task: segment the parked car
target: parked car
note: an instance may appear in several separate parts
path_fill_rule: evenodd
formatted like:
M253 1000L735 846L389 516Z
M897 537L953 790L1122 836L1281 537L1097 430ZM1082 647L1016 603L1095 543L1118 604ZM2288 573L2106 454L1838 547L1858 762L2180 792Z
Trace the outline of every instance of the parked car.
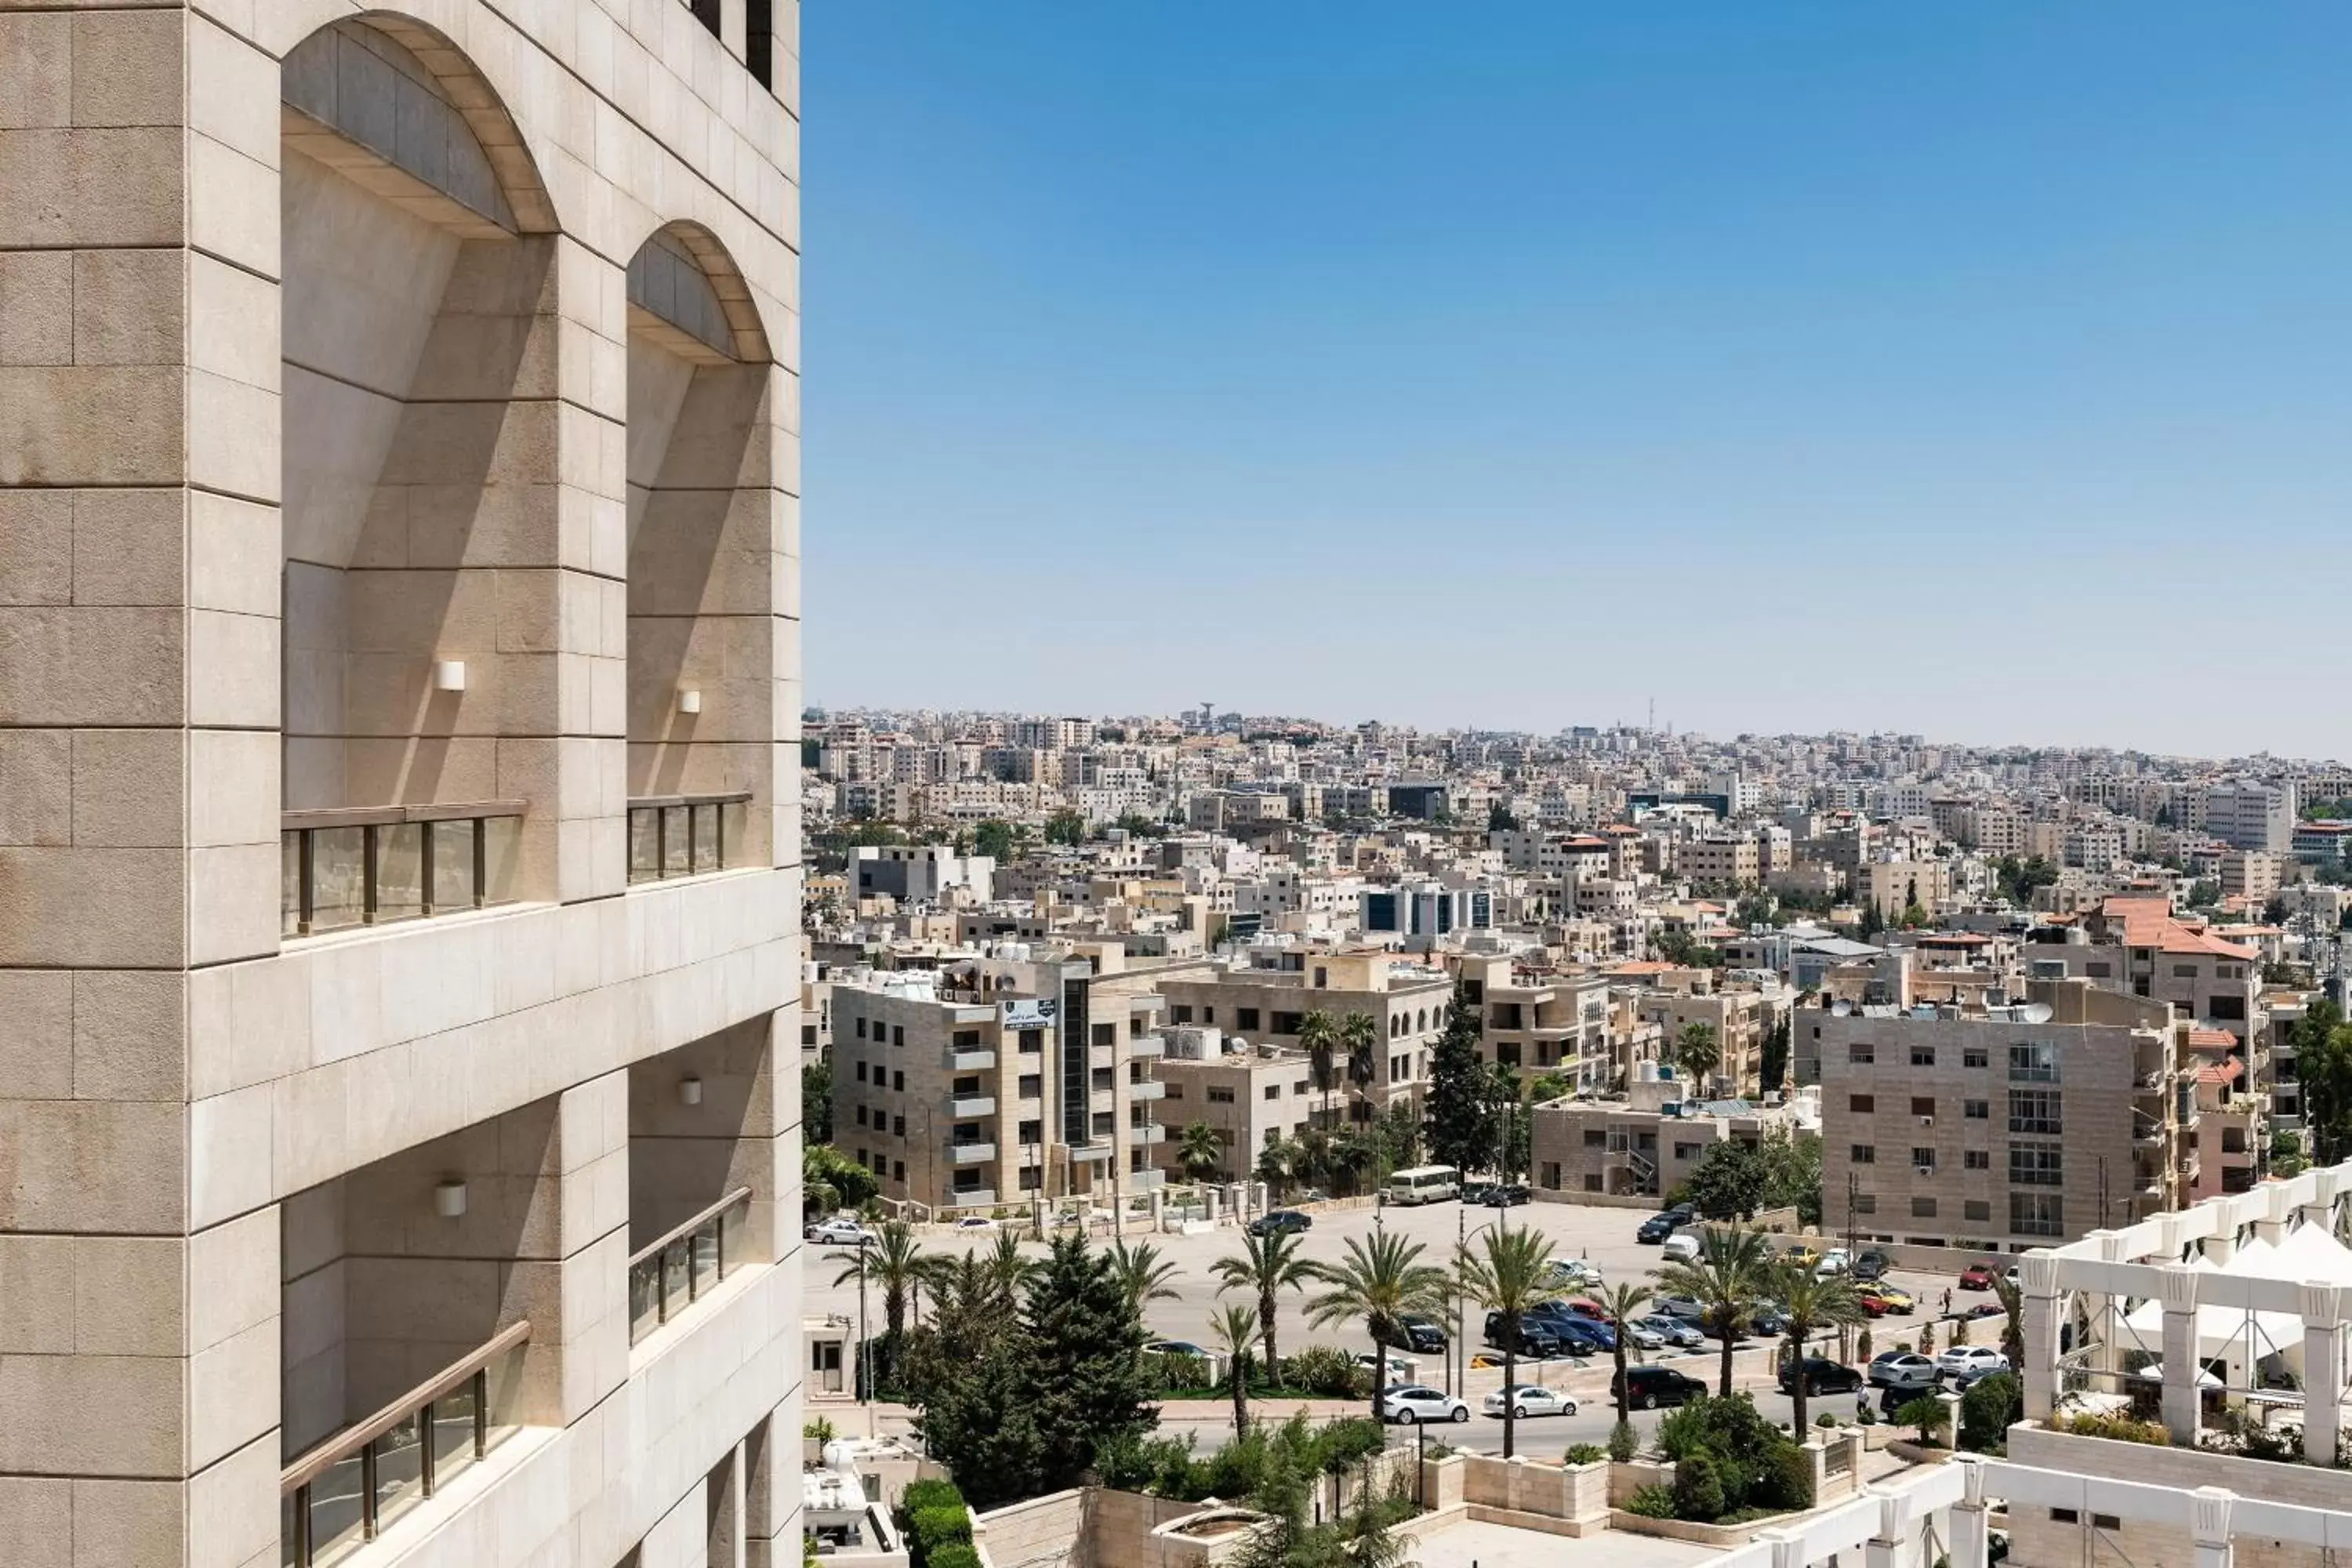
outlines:
M1402 1324L1408 1349L1417 1353L1435 1353L1443 1352L1449 1343L1447 1333L1437 1324L1423 1320L1406 1320Z
M1828 1278L1847 1272L1851 1267L1851 1256L1845 1248L1832 1247L1824 1252L1814 1267L1815 1275L1823 1278Z
M1870 1282L1882 1279L1892 1265L1891 1259L1881 1250L1874 1248L1863 1251L1855 1259L1851 1273L1857 1282Z
M1522 1358L1549 1359L1569 1352L1569 1347L1549 1324L1523 1319L1519 1325L1516 1343L1506 1343L1501 1313L1489 1313L1486 1321L1484 1339L1486 1344L1497 1352L1507 1350Z
M1895 1389L1922 1390L1932 1388L1937 1381L1937 1364L1927 1357L1910 1352L1887 1351L1874 1357L1869 1367L1867 1380L1871 1385Z
M1632 1345L1643 1351L1654 1351L1665 1348L1668 1342L1664 1334L1648 1325L1649 1320L1637 1320L1618 1325L1619 1332L1627 1338Z
M1664 1258L1668 1261L1694 1261L1699 1257L1701 1248L1698 1238L1694 1235L1685 1232L1678 1232L1664 1240L1662 1249Z
M1812 1395L1854 1392L1864 1387L1864 1374L1853 1368L1823 1357L1808 1357L1801 1363L1792 1363L1783 1367L1779 1373L1778 1384L1782 1394L1794 1394L1798 1385L1801 1366L1805 1392Z
M1964 1393L1985 1378L2004 1373L2009 1370L2005 1367L1987 1367L1978 1368L1952 1375L1948 1381L1949 1386L1954 1392Z
M1688 1296L1669 1295L1654 1298L1652 1304L1657 1313L1696 1325L1706 1315L1706 1310L1704 1305L1696 1299Z
M1548 1320L1544 1326L1555 1333L1570 1354L1605 1353L1613 1352L1616 1347L1616 1331L1610 1323L1576 1316Z
M1483 1205L1495 1184L1490 1183L1468 1183L1462 1185L1459 1194L1459 1200L1465 1205Z
M1497 1350L1488 1349L1476 1352L1471 1355L1468 1364L1473 1370L1497 1370L1505 1366L1505 1356Z
M1247 1227L1250 1234L1260 1237L1302 1232L1310 1229L1313 1222L1310 1216L1295 1210L1275 1210L1267 1213L1250 1222Z
M874 1243L879 1239L877 1234L855 1219L837 1216L810 1226L805 1232L805 1240L824 1245L857 1246Z
M1990 1346L1950 1346L1937 1355L1936 1365L1939 1376L1953 1376L1971 1371L1999 1372L2007 1370L2009 1364L2005 1356L1999 1351Z
M1612 1394L1623 1405L1631 1408L1646 1410L1684 1405L1693 1398L1703 1397L1708 1393L1707 1384L1669 1367L1654 1365L1630 1366L1622 1384L1612 1377Z
M1995 1266L1988 1262L1977 1262L1968 1266L1960 1272L1958 1281L1958 1288L1963 1290L1977 1291L1990 1290L1992 1287L1996 1270Z
M955 1223L953 1228L961 1231L992 1230L997 1226L992 1216L976 1215L961 1217Z
M1693 1323L1660 1311L1639 1320L1639 1326L1654 1333L1668 1346L1683 1349L1698 1349L1705 1345L1706 1338Z
M1900 1316L1913 1315L1916 1309L1916 1300L1907 1292L1893 1286L1881 1283L1864 1287L1861 1291L1866 1308L1869 1300L1874 1299L1882 1304L1883 1310Z
M1866 1316L1874 1319L1885 1316L1892 1308L1885 1300L1866 1288L1857 1293L1856 1303Z
M1599 1267L1582 1259L1554 1259L1549 1266L1549 1273L1555 1282L1573 1288L1598 1288L1605 1282L1603 1273Z
M1793 1242L1784 1249L1780 1260L1791 1266L1811 1268L1819 1262L1822 1255L1808 1242Z
M1558 1390L1521 1384L1514 1384L1486 1395L1482 1404L1483 1414L1491 1417L1501 1417L1507 1407L1517 1418L1545 1415L1575 1415L1578 1411L1577 1401Z
M1194 1342L1177 1340L1165 1340L1150 1343L1147 1347L1147 1352L1154 1354L1209 1359L1211 1353L1203 1347Z
M1980 1302L1969 1307L1961 1316L1969 1319L1979 1319L2003 1316L2004 1309L1996 1302ZM2063 1332L2071 1336L2072 1323L2063 1325ZM2062 1350L2072 1349L2071 1344L2062 1346Z
M1479 1201L1486 1206L1503 1208L1522 1205L1529 1202L1531 1197L1531 1189L1524 1184L1498 1184L1490 1187Z
M1386 1390L1381 1397L1381 1418L1391 1423L1415 1425L1429 1422L1466 1422L1471 1415L1465 1401L1423 1385L1402 1384Z
M1678 1217L1664 1213L1647 1217L1636 1230L1636 1241L1645 1245L1661 1244L1673 1235L1682 1222Z
M1759 1337L1776 1337L1788 1332L1789 1321L1784 1307L1775 1302L1760 1303L1750 1312L1744 1326L1747 1333Z
M1413 1375L1413 1368L1406 1359L1392 1355L1385 1357L1386 1377L1401 1383ZM1378 1373L1381 1364L1371 1352L1360 1352L1353 1358L1356 1365Z

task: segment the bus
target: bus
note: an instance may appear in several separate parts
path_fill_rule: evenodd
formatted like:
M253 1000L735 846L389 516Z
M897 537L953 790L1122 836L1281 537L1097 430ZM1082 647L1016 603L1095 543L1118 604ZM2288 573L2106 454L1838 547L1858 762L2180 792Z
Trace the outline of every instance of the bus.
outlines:
M1454 1199L1460 1194L1460 1173L1453 1166L1431 1165L1400 1170L1391 1174L1386 1190L1386 1202L1391 1205L1411 1205Z

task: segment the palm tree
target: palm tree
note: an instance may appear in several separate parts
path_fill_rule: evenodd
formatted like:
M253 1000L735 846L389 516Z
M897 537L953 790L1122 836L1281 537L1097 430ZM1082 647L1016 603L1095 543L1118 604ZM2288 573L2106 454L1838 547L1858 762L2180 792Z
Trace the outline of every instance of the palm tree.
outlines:
M1507 1460L1515 1455L1517 1343L1524 1314L1541 1302L1557 1300L1563 1292L1551 1269L1553 1246L1549 1239L1528 1226L1514 1229L1499 1225L1482 1233L1478 1248L1464 1246L1457 1249L1456 1266L1463 1292L1485 1310L1499 1316L1505 1361L1503 1456Z
M829 1254L826 1260L845 1265L832 1282L837 1287L862 1280L880 1289L887 1331L894 1344L904 1331L911 1295L930 1279L935 1261L917 1243L911 1225L902 1220L890 1220L879 1226L877 1240L854 1251L836 1251Z
M1643 1286L1631 1283L1621 1283L1597 1290L1595 1297L1604 1312L1615 1321L1616 1342L1613 1352L1615 1380L1612 1386L1621 1403L1621 1420L1622 1416L1624 1391L1627 1387L1628 1359L1631 1347L1630 1328L1634 1320L1642 1314L1651 1300L1651 1292Z
M1691 1022L1683 1026L1675 1037L1674 1060L1677 1069L1697 1086L1702 1097L1709 1090L1712 1078L1720 1071L1722 1058L1721 1048L1714 1026L1702 1022Z
M1359 1011L1348 1014L1338 1026L1338 1044L1347 1056L1346 1074L1359 1100L1362 1100L1378 1078L1380 1035L1379 1026L1371 1015Z
M1852 1325L1865 1319L1856 1288L1845 1274L1824 1276L1801 1264L1782 1264L1775 1272L1775 1288L1784 1307L1786 1340L1795 1370L1791 1384L1793 1429L1801 1435L1807 1431L1807 1406L1811 1387L1803 1370L1806 1342L1814 1328Z
M1276 1232L1261 1236L1244 1231L1244 1254L1217 1260L1212 1270L1220 1282L1220 1291L1243 1289L1255 1294L1255 1316L1263 1343L1265 1367L1269 1380L1278 1385L1281 1381L1281 1363L1277 1354L1276 1324L1279 1294L1286 1289L1300 1292L1307 1282L1320 1278L1315 1268L1299 1254L1299 1240L1296 1233Z
M1995 1273L1992 1282L1992 1290L2005 1316L2000 1342L2001 1352L2012 1371L2022 1376L2023 1347L2021 1321L2022 1300L2021 1286L2002 1273Z
M1314 1264L1314 1275L1329 1288L1307 1302L1308 1321L1318 1327L1359 1321L1366 1325L1373 1342L1376 1366L1372 1381L1371 1413L1377 1420L1386 1375L1386 1349L1403 1341L1403 1320L1412 1315L1442 1311L1450 1279L1444 1269L1421 1261L1425 1247L1378 1228L1370 1238L1351 1237L1346 1243L1346 1258L1339 1264Z
M982 1260L982 1266L1006 1310L1017 1309L1025 1288L1045 1269L1043 1260L1021 1253L1018 1238L1009 1231L999 1233L991 1250Z
M1353 1127L1337 1133L1330 1141L1328 1161L1336 1184L1339 1177L1346 1177L1349 1195L1353 1196L1360 1190L1363 1176L1377 1165L1380 1152L1368 1135Z
M1334 1055L1339 1040L1339 1026L1329 1012L1315 1008L1306 1013L1300 1019L1297 1037L1300 1045L1308 1054L1311 1078L1323 1100L1321 1121L1328 1127L1330 1114L1329 1097L1335 1081Z
M1688 1296L1701 1303L1704 1321L1719 1334L1721 1348L1718 1395L1727 1398L1731 1394L1733 1358L1738 1329L1756 1305L1768 1280L1772 1259L1764 1232L1738 1226L1714 1226L1704 1232L1696 1258L1666 1263L1652 1274L1663 1293Z
M1258 1179L1265 1182L1277 1199L1285 1195L1298 1172L1302 1155L1299 1144L1289 1140L1277 1137L1264 1146L1260 1152L1255 1170Z
M1203 1121L1192 1121L1180 1131L1175 1147L1176 1160L1188 1179L1198 1182L1218 1173L1224 1163L1224 1147L1217 1130Z
M1178 1292L1167 1283L1181 1272L1177 1264L1164 1258L1153 1243L1142 1242L1130 1247L1124 1240L1115 1241L1107 1253L1113 1276L1139 1321L1147 1301L1176 1299Z
M1227 1359L1227 1374L1234 1412L1235 1439L1247 1436L1247 1375L1260 1328L1255 1312L1243 1303L1225 1303L1210 1319L1210 1327L1218 1347Z

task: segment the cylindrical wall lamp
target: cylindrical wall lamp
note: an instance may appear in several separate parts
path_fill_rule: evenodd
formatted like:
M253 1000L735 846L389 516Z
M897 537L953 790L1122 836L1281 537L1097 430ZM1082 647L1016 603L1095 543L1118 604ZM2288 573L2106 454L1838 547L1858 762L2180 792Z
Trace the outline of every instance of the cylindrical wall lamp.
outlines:
M449 692L463 692L467 688L467 666L464 660L441 660L435 663L433 683L436 690Z
M446 1219L460 1218L467 1212L468 1184L460 1177L442 1180L436 1187L434 1199L436 1215Z
M703 1083L698 1077L689 1076L681 1079L678 1086L679 1100L683 1105L690 1107L698 1106L703 1100Z

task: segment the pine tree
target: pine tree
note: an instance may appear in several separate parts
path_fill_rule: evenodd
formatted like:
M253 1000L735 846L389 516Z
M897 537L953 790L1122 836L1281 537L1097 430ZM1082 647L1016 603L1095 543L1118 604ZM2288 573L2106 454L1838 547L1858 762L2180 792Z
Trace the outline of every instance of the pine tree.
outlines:
M1482 1066L1478 1047L1481 1033L1479 1015L1467 1002L1465 987L1457 982L1445 1029L1432 1055L1425 1139L1431 1159L1465 1173L1484 1168L1495 1152L1488 1079Z
M1108 1258L1091 1252L1081 1237L1057 1239L1021 1321L1027 1349L1025 1401L1034 1411L1040 1446L1039 1483L1031 1496L1077 1485L1101 1447L1141 1434L1157 1424L1157 1409L1149 1403L1153 1388L1141 1353L1148 1336Z

